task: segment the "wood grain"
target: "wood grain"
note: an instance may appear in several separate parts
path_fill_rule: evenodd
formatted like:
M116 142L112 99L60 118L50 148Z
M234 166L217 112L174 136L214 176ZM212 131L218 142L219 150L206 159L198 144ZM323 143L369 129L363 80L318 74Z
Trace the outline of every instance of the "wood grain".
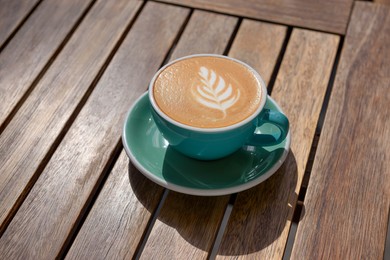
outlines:
M168 259L174 256L178 259L202 259L206 258L211 247L226 206L228 202L228 196L214 197L208 197L208 198L185 195L170 191L152 230L141 256L142 259ZM199 11L195 11L192 16L187 26L172 55L172 59L182 56L197 53L223 53L235 28L238 19L236 18Z
M172 258L179 259L206 259L211 248L230 196L212 197L205 197L191 196L170 191L168 196L160 213L142 253L141 259L168 259Z
M0 128L2 127L7 117L34 81L38 76L77 21L80 16L90 3L90 0L72 0L68 1L54 0L41 3L28 20L18 31L1 53L0 58L0 95L3 99L0 103Z
M314 134L338 45L339 36L299 29L294 29L281 65L273 90L272 96L277 101L289 118L292 138L291 150L284 164L270 179L247 191L238 194L218 253L218 259L233 257L239 259L248 257L254 259L282 259L294 209L297 201L297 196L308 158L310 149Z
M21 0L17 1L13 0L0 0L0 15L1 19L0 26L0 48L4 43L16 29L25 18L28 14L39 1L40 0Z
M170 192L146 244L141 258L145 259L164 258L170 258L173 254L179 259L183 258L200 259L206 258L211 249L211 247L228 202L228 196L209 198L197 197L184 195L173 192ZM279 52L286 32L286 27L256 22L250 22L244 20L240 28L229 53L242 60L253 65L263 71L266 79L270 78L272 71L267 69L268 64L275 64ZM227 42L221 41L219 51L222 52ZM181 48L185 49L187 45L178 45L177 51L182 52ZM265 41L259 36L263 34L270 36ZM252 54L257 53L249 57L248 53L251 51L252 46ZM244 42L250 43L250 45L244 47ZM205 23L206 28L211 21ZM240 49L244 55L240 56ZM262 57L261 63L259 57Z
M286 36L287 27L283 26L243 19L236 37L229 52L229 56L242 60L255 69L260 74L264 81L268 84L274 69L277 59L282 47L283 42Z
M91 211L83 225L66 257L68 259L130 259L134 254L152 214L161 198L163 192L163 188L146 179L130 162L125 152L123 150L120 156L108 178Z
M239 18L202 11L196 10L192 15L190 20L184 31L182 36L178 42L178 46L172 54L169 60L173 60L183 56L200 53L217 53L222 54L229 40L238 21Z
M218 228L221 221L228 202L228 196L209 198L198 197L179 194L174 192L170 192L146 244L141 258L145 259L164 258L168 258L174 255L179 259L183 258L200 259L206 258L210 250ZM279 26L275 26L268 24L261 24L257 22L249 22L243 21L244 29L240 28L230 52L237 54L245 41L251 39L252 52L257 52L257 57L264 57L262 64L256 63L257 67L262 69L269 63L274 64L277 58L277 55L282 44L286 28ZM259 42L260 38L256 36L269 31L273 31L273 36L261 44ZM194 43L190 49L187 44L177 45L174 56L176 52L190 52L194 45ZM205 39L199 39L195 46L203 46L210 48L216 47L207 43L211 40ZM221 53L225 48L228 42L220 39L216 53ZM216 23L210 19L204 22L205 29L209 28L209 24ZM192 23L198 24L196 19L190 21L188 28L192 28ZM198 29L193 31L187 30L188 35L196 33ZM252 32L258 30L255 35L247 34L247 30ZM220 27L226 26L226 22L218 24ZM182 43L186 43L185 37L188 36L184 34ZM233 24L231 24L230 32L234 29ZM264 76L269 78L272 72ZM214 37L214 33L210 33L210 36ZM260 44L264 48L258 48ZM251 60L242 59L247 62Z
M154 72L158 69L181 27L189 11L182 8L152 3L147 3L91 95L29 194L3 235L0 240L0 250L5 258L33 258L44 259L56 257L78 219L96 186L101 180L102 172L110 161L119 142L124 117L130 105L145 89ZM110 18L101 22L100 27L108 23ZM112 1L102 1L102 3L115 3Z
M390 101L390 67L390 7L363 2L356 2L345 41L337 74L318 147L305 200L305 215L299 224L292 255L292 259L382 259L384 251L390 204Z
M11 122L0 136L0 192L0 223L3 230L5 220L13 209L14 204L24 195L26 185L31 186L30 180L35 178L35 173L58 136L78 104L103 65L128 24L141 4L136 1L119 1L113 4L103 2L97 2L90 12L46 74L39 83ZM110 22L101 27L108 19Z
M212 1L200 0L157 0L159 1L171 3L225 13L280 23L290 25L336 33L341 34L345 34L350 13L352 6L353 0L337 0L323 1L301 0L277 0L273 1L265 0L216 0Z
M374 3L383 4L390 5L390 0L374 0Z
M126 156L122 155L118 162L119 166L115 166L114 172L110 174L96 203L93 207L67 255L68 259L79 258L98 258L103 255L108 258L119 259L132 257L150 218L150 212L154 211L161 194L162 188L153 184L132 167L123 167ZM172 54L171 59L200 52L223 52L238 19L196 10L192 15L185 29ZM179 196L174 203L177 207L181 207L187 201ZM199 205L195 209L201 207L209 209L204 212L209 212L218 200L209 205ZM203 37L193 37L205 28L212 28L203 32ZM100 246L103 241L111 241L104 246ZM129 221L122 220L127 216L132 216ZM149 203L142 202L147 198L153 202ZM167 231L170 226L161 228ZM166 240L162 245L167 248ZM209 26L208 22L213 22L213 26ZM111 214L118 211L122 214ZM130 184L127 178L130 174ZM204 232L212 233L209 229ZM170 198L168 204L172 203Z

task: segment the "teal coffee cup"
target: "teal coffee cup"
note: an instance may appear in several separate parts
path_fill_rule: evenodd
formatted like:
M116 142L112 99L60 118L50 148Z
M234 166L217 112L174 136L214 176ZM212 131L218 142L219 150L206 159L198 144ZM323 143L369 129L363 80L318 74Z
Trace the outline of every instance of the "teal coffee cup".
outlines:
M151 80L148 90L152 116L160 132L172 148L189 157L201 160L213 160L228 156L244 146L269 146L277 144L284 140L289 130L289 122L286 116L278 111L264 108L268 97L265 84L260 75L248 65L238 60L226 56L209 54L198 54L184 57L173 61L162 67ZM271 125L269 133L255 131L264 124Z

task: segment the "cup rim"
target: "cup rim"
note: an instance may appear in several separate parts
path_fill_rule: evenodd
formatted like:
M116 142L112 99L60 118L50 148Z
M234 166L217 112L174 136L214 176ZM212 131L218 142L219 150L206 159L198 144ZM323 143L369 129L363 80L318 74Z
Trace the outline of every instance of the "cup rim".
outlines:
M172 124L185 129L198 132L205 132L210 133L219 132L223 132L235 129L240 127L250 122L257 117L264 107L266 102L267 95L267 90L265 82L257 71L247 64L237 59L228 56L216 54L195 54L191 55L188 55L174 60L168 63L159 69L154 75L152 79L149 84L148 92L149 100L152 106L156 113L164 119ZM211 57L216 57L231 60L240 64L244 66L252 72L259 81L262 95L258 108L248 117L241 121L231 125L222 127L204 128L191 126L177 121L165 114L159 107L156 102L154 98L153 90L155 81L160 73L166 68L171 65L179 61L195 57Z

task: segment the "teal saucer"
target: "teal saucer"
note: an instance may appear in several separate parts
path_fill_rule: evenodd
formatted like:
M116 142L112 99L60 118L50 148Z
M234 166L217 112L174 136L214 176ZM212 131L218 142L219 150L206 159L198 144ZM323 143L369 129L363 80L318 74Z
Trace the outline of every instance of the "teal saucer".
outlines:
M150 103L146 92L133 104L128 113L124 125L122 139L124 147L131 161L138 170L148 178L158 184L168 189L187 194L205 196L213 196L230 194L248 189L262 182L271 176L282 164L286 158L290 147L290 132L285 140L277 145L260 147L246 146L229 156L218 160L210 161L200 161L185 156L175 151L162 136L153 120L150 110ZM274 126L265 124L257 129L260 133L272 136L278 132ZM282 112L280 108L272 98L268 97L265 107Z

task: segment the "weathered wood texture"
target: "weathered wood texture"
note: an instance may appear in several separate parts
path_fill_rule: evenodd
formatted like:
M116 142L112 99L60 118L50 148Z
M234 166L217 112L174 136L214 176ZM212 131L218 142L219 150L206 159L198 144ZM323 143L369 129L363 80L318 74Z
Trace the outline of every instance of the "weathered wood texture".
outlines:
M0 215L1 231L4 227L4 220L14 211L13 207L20 199L25 197L26 186L31 186L37 177L36 171L39 170L40 165L45 159L57 137L58 137L80 101L87 91L119 39L141 3L134 1L109 2L101 1L94 6L80 26L26 101L11 121L0 137L0 200Z
M91 211L78 234L69 251L66 257L68 259L130 259L134 254L150 219L160 200L163 193L163 188L148 180L131 165L125 152L123 150L120 156L108 178Z
M110 176L107 180L99 197L74 242L67 256L69 258L88 257L93 256L98 258L103 255L109 258L125 258L133 256L135 250L143 234L144 229L148 223L151 214L154 210L163 188L152 184L133 167L124 166L124 158L122 154L116 167L115 177ZM238 19L195 10L172 54L171 59L190 54L213 52L222 53ZM210 28L209 22L213 24L209 32L203 34L203 37L193 37L194 33L206 28ZM169 250L170 246L181 241L169 241L165 239L161 246ZM203 207L206 212L211 212L213 204L199 205L195 208ZM180 198L173 203L178 207L182 207L185 200ZM144 202L149 196L154 201L150 204ZM149 187L150 192L146 192L141 186ZM205 229L206 234L213 234L211 230ZM108 240L107 245L101 247L101 243ZM175 223L178 219L172 219L169 223ZM189 213L182 212L187 219ZM124 222L124 219L130 216L130 220ZM124 213L113 213L121 210ZM164 231L170 227L162 227ZM144 84L145 91L148 84ZM116 183L120 177L120 184ZM181 251L186 247L181 246ZM130 174L130 184L128 179ZM188 249L192 251L193 247Z
M205 9L230 14L270 21L296 26L336 33L341 34L345 34L349 16L352 6L353 0L337 0L323 1L301 0L289 0L285 1L281 0L272 1L266 0L216 0L212 1L198 0L160 0L158 1L173 3L192 7Z
M174 192L170 192L152 230L141 256L142 259L154 259L158 258L168 259L174 255L178 258L202 259L206 258L209 250L210 250L220 222L223 216L224 210L228 202L228 196L206 198L179 194ZM234 30L238 19L236 18L199 11L195 11L189 22L187 27L182 36L172 55L172 59L185 55L196 53L213 53L222 54L224 51Z
M158 69L181 27L189 11L182 8L152 3L147 3L127 36L92 93L90 97L52 157L45 169L3 235L0 240L0 250L5 258L11 259L15 258L44 259L56 257L80 216L96 186L101 180L102 172L110 161L119 141L124 117L130 105L145 89L154 72ZM106 26L110 18L101 22ZM102 1L102 3L115 3L111 1Z
M289 118L292 138L291 150L285 162L275 175L263 183L247 191L238 194L218 253L218 258L244 258L249 257L253 259L275 259L282 258L300 186L308 158L312 141L337 50L339 40L339 36L299 29L294 29L290 40L273 89L272 96L277 101Z
M292 254L292 259L382 259L383 255L387 228L390 202L390 108L389 104L390 96L389 88L390 84L390 7L364 2L356 2L344 45L337 74L318 147L304 204L306 211L299 225Z
M27 23L24 24L0 54L0 95L2 102L0 102L0 127L3 125L6 118L44 68L72 28L85 9L88 7L90 0L70 0L68 1L56 0L42 2L29 18Z
M169 259L173 256L177 259L206 259L212 246L230 196L210 197L201 197L182 194L171 191L168 196L160 213L142 253L141 259Z
M4 43L16 29L25 18L28 14L39 1L40 0L21 0L17 1L13 0L0 0L0 15L1 19L0 26L0 48Z
M260 22L244 19L241 24L236 37L229 52L229 56L241 60L245 62L259 72L264 81L268 84L274 69L278 56L281 51L282 45L286 36L287 27L283 26L274 25L267 23Z
M228 202L228 196L208 198L198 197L179 194L174 192L170 192L146 244L141 258L145 259L164 258L166 259L175 254L179 258L203 259L207 257L211 247ZM275 64L279 52L286 32L286 28L282 26L278 26L256 22L243 21L232 48L229 53L233 53L239 56L240 50L242 46L242 42L251 41L253 50L251 59L245 60L246 62L251 63L261 70L268 72L266 68L268 63ZM224 49L227 42L219 41L219 47L216 53L221 53ZM178 45L177 52L189 51L187 45ZM259 37L258 36L264 33L271 37L264 41ZM198 39L199 44L194 44L201 46L204 39ZM266 79L270 78L271 72L265 74ZM255 35L246 33L248 30L252 32L256 31ZM183 36L183 42L185 42L186 33ZM261 40L262 48L258 48ZM210 27L205 22L205 28ZM191 35L191 31L186 32ZM262 57L261 62L258 57ZM244 53L251 47L248 47ZM220 24L221 27L225 25Z
M374 3L383 4L385 4L390 5L390 0L374 0Z
M238 21L238 18L236 18L224 15L220 15L208 12L197 10L195 10L192 15L190 20L184 31L182 36L179 41L177 46L169 60L173 60L183 56L200 53L217 53L222 54L229 40Z
M40 259L55 258L78 219L101 177L102 172L111 159L119 141L124 117L130 105L145 89L149 80L163 61L189 11L181 8L153 3L147 3L131 30L127 36L80 113L59 146L23 204L4 233L0 240L0 250L6 258L35 258ZM105 3L114 3L111 1L101 1Z

